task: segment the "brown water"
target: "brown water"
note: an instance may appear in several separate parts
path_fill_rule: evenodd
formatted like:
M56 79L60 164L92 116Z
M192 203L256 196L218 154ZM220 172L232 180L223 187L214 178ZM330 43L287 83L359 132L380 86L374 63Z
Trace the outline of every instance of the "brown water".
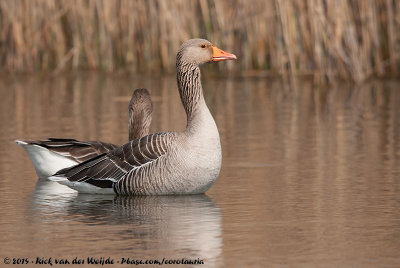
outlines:
M127 107L133 88L146 87L151 90L155 107L152 131L179 130L185 127L185 115L179 100L174 77L113 76L86 74L78 76L67 75L50 78L30 77L1 77L0 179L0 266L4 266L4 258L28 258L31 265L38 258L53 258L53 267L66 267L54 264L54 257L68 260L106 257L121 262L122 258L141 259L200 259L205 263L194 267L400 267L400 83L396 81L374 82L357 87L346 84L328 89L319 88L308 82L301 82L296 91L281 81L268 78L217 78L202 76L206 100L220 130L223 153L223 163L220 177L206 195L159 197L119 197L80 195L56 183L37 180L33 167L24 151L12 142L18 138L40 139L48 137L70 137L83 140L100 140L123 144L127 139ZM116 263L108 267L134 267Z

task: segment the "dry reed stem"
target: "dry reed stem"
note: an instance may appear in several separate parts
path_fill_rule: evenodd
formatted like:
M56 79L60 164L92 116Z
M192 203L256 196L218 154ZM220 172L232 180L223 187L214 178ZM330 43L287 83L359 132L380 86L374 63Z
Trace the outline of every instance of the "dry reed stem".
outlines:
M176 50L186 39L198 37L206 38L225 49L237 53L240 61L216 67L242 71L253 70L269 70L281 74L289 73L292 78L299 74L313 74L316 80L329 81L339 78L360 82L372 76L385 76L398 73L400 64L400 2L391 0L273 0L269 1L251 0L172 0L168 1L152 0L114 0L1 0L0 5L0 69L4 71L43 71L86 68L113 71L120 69L136 71L173 71Z

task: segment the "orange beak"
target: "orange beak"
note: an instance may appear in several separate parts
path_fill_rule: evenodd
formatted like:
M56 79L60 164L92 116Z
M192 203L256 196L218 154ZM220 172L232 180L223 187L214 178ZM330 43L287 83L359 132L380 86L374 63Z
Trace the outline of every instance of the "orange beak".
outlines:
M213 52L213 57L212 61L217 61L230 60L237 59L235 55L224 51L214 46L212 46Z

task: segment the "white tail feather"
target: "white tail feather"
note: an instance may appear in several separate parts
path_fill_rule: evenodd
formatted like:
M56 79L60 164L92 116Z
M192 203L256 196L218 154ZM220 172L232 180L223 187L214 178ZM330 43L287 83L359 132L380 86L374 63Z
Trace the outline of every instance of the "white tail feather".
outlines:
M22 147L25 145L29 144L28 143L24 141L20 140L15 140L16 144Z
M24 148L28 155L35 168L37 174L39 178L43 178L48 177L54 174L58 171L64 168L70 167L79 163L57 153L51 151L41 146L33 144L28 143L20 140L15 140L16 144Z

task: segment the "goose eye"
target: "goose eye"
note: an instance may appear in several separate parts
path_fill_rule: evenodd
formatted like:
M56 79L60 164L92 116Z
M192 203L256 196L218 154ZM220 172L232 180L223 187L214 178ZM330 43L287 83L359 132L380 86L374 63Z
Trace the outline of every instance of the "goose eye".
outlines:
M202 43L201 48L206 48L208 46L204 44L203 45Z

